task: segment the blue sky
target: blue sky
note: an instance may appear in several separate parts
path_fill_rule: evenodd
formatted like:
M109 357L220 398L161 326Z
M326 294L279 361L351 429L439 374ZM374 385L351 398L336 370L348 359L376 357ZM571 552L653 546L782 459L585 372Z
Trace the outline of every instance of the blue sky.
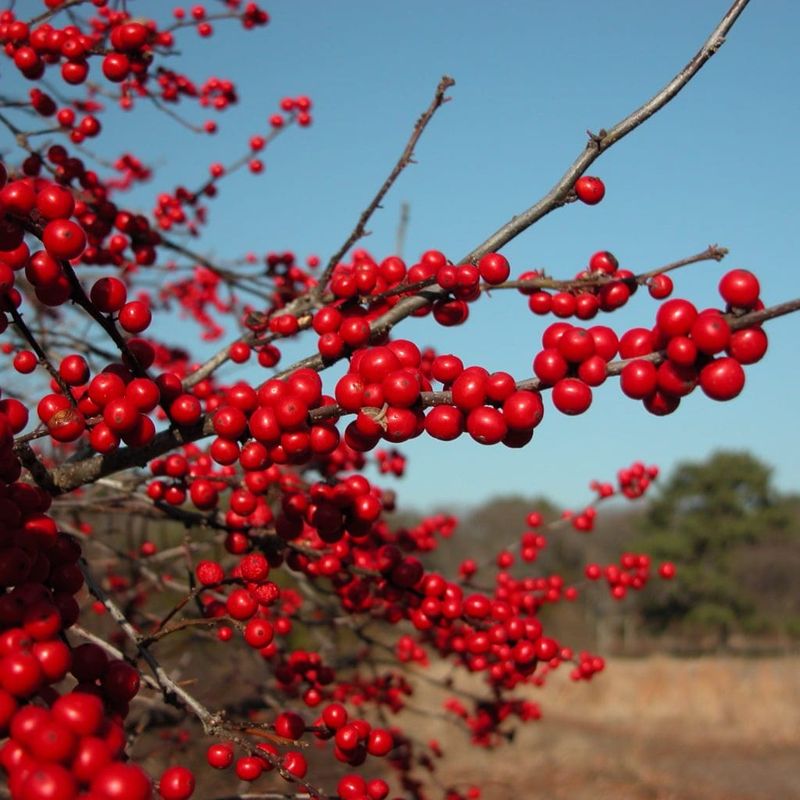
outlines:
M547 191L585 144L585 130L610 126L660 88L694 53L729 5L725 0L514 2L276 2L265 4L273 20L268 27L244 36L235 25L219 25L208 42L185 30L178 39L193 78L215 75L236 80L242 102L217 118L222 129L215 137L188 137L178 125L148 114L109 117L101 149L118 156L120 142L162 170L134 199L148 209L156 192L203 180L209 163L239 156L251 134L265 131L267 118L283 95L309 94L314 102L314 126L281 137L266 151L264 175L236 174L222 184L202 246L219 257L288 249L325 258L342 242L394 162L442 73L455 77L451 102L439 112L416 151L418 163L406 171L375 218L365 245L379 258L392 253L401 202L411 204L405 253L409 259L434 246L455 260ZM557 277L571 277L597 249L613 250L623 266L638 272L699 251L712 242L732 251L723 265L701 264L676 273L676 292L704 305L717 305L716 285L725 268L744 266L758 273L767 304L800 296L795 235L800 219L800 161L797 150L800 3L775 0L747 8L725 45L677 100L592 165L608 186L605 201L592 209L575 203L543 220L504 249L515 272L542 267ZM637 458L669 468L681 459L701 459L717 448L746 448L775 466L777 486L788 491L800 488L796 411L800 390L796 360L800 316L770 323L771 348L763 362L748 368L745 393L733 403L719 404L695 393L669 418L655 419L610 382L596 392L593 408L581 418L563 418L549 406L531 445L521 451L482 447L466 439L444 445L421 438L402 447L410 461L408 476L396 485L403 504L464 507L498 493L546 494L567 505L584 502L590 478L606 479ZM516 293L499 293L472 308L471 325L444 331L428 321L410 321L396 333L459 355L466 361L528 378L544 324ZM618 329L652 324L657 304L640 292L623 312L597 319ZM162 14L165 4L145 0L128 4L134 14ZM40 7L38 2L17 3L21 16ZM166 337L177 335L173 323L156 327ZM180 327L178 337L191 335L194 328Z

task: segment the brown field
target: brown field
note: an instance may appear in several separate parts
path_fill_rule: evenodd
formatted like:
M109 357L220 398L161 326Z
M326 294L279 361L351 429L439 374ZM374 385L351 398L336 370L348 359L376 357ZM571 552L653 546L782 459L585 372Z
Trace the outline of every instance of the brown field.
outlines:
M465 732L444 719L440 707L445 694L421 680L414 680L418 690L410 701L415 710L404 711L398 720L417 741L439 740L446 756L437 763L438 786L432 783L427 800L442 800L445 785L464 790L474 783L484 788L480 800L800 800L800 656L767 658L707 657L694 659L652 656L638 659L610 659L606 671L588 683L571 683L565 671L552 673L545 688L525 690L542 706L543 719L518 726L515 741L488 750L470 746ZM204 740L196 727L187 751L161 738L172 728L169 724L135 739L134 754L155 775L171 762L195 767L198 777L196 800L218 800L238 796L234 776L207 768L197 743ZM229 703L248 696L260 677L247 671L247 662L207 661L196 689L209 706L219 701L220 685ZM306 749L315 783L331 791L347 768L334 762L328 749L312 745ZM274 776L266 776L251 786L240 784L238 792L252 798L285 796L286 784ZM371 758L359 771L370 772L381 769L381 760ZM184 678L196 677L198 668L189 661L184 666ZM388 773L394 796L401 796L395 773ZM426 674L444 676L446 666L440 663ZM463 689L480 690L478 678L471 687L460 683Z
M759 659L727 658L680 659L659 656L633 660L611 660L605 672L590 683L575 684L556 672L547 688L536 693L545 714L541 721L522 726L513 744L488 752L466 746L464 738L444 722L415 722L421 737L437 737L447 749L449 765L440 777L462 787L471 782L484 786L483 800L510 798L525 800L790 800L800 797L800 657Z

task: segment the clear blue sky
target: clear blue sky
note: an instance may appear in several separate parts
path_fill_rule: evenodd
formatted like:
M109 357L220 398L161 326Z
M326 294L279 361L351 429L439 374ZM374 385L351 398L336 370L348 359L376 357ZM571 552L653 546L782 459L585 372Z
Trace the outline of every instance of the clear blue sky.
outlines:
M410 258L433 246L457 258L546 191L585 145L585 130L610 126L655 92L689 59L730 4L725 0L517 2L278 2L265 4L273 19L267 28L245 36L232 25L219 25L210 43L184 31L178 41L198 79L214 74L238 81L240 106L219 117L220 135L189 138L171 121L131 115L107 124L104 150L116 156L116 136L127 136L135 152L163 169L137 199L148 209L156 192L203 178L210 162L238 156L251 133L262 132L281 95L306 93L314 100L314 126L282 136L266 153L263 176L237 175L224 182L204 241L207 251L221 256L289 249L325 258L337 248L392 165L442 73L456 78L451 102L439 112L416 151L418 164L407 170L372 223L367 245L378 258L392 253L401 202L412 208L405 253ZM611 249L624 267L639 271L697 252L713 241L731 249L723 265L701 264L677 273L676 290L703 305L718 304L717 283L723 270L740 265L758 272L767 304L800 295L795 235L800 219L800 160L797 154L800 3L774 0L749 6L724 46L686 90L662 112L602 157L591 169L607 183L606 200L594 209L574 204L552 215L505 248L515 271L545 267L553 276L570 277L599 249ZM466 439L446 445L422 438L402 447L410 460L409 476L395 485L404 504L466 506L497 493L547 494L566 505L584 501L590 478L607 478L637 458L669 468L679 460L703 458L716 448L746 448L775 466L778 487L800 490L800 460L796 419L800 388L797 361L800 315L770 323L771 348L763 363L748 368L745 393L731 404L715 403L697 392L673 416L659 420L622 395L613 380L596 392L593 408L581 418L563 418L550 407L530 446L521 451L482 447ZM445 331L426 321L411 321L396 332L458 354L466 361L528 377L544 323L529 313L523 297L509 291L473 306L471 325ZM623 312L597 319L618 329L652 322L657 304L640 292ZM166 5L146 0L128 4L134 13L155 14ZM17 9L39 9L40 3L21 2ZM175 329L165 324L156 329L168 337Z

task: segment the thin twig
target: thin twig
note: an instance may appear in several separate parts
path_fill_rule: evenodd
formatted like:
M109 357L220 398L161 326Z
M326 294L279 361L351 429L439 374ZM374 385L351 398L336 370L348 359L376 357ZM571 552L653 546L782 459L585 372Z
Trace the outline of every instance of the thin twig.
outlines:
M410 138L396 164L372 200L362 213L354 229L346 240L330 259L313 294L318 299L322 294L337 264L357 241L365 235L367 223L401 173L412 161L415 148L423 132L435 113L448 99L445 95L446 91L455 84L454 79L446 75L441 78L436 90L434 97L429 106L416 122Z
M400 216L396 236L396 242L395 251L396 255L402 259L405 246L410 214L410 204L404 201L401 205Z

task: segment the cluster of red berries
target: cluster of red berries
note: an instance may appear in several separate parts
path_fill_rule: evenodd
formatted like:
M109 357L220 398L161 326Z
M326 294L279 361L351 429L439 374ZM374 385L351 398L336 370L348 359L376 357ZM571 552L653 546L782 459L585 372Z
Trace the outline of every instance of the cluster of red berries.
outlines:
M71 85L83 84L89 78L91 57L103 53L101 68L104 78L113 83L128 83L145 86L149 67L155 52L173 48L174 36L169 30L159 30L154 20L134 21L125 11L116 11L105 1L94 2L97 12L84 30L72 23L60 29L47 22L31 27L8 10L0 13L0 42L18 70L29 80L37 80L43 77L48 66L59 64L62 81ZM268 23L268 14L251 1L241 10L238 3L228 3L231 14L240 18L244 27L249 29ZM213 31L202 6L195 6L191 15L201 36L208 37ZM162 92L162 99L170 100L169 92ZM216 86L203 95L214 95ZM183 19L183 13L177 13L178 18Z
M616 564L609 564L604 567L594 563L588 564L585 568L585 577L591 581L606 580L612 597L616 600L620 600L624 598L629 590L641 590L647 583L651 576L652 565L650 557L645 554L623 553ZM658 567L658 575L662 578L668 580L673 578L676 573L674 566L671 562L665 562Z
M619 343L615 332L606 326L597 325L587 329L564 322L550 324L542 336L542 349L533 360L533 372L544 385L552 387L551 399L556 408L563 413L573 415L585 412L592 402L592 388L601 385L607 378L607 364L617 356Z
M0 13L0 41L4 44L5 52L24 76L30 80L37 80L44 75L46 67L60 63L61 79L69 85L83 84L89 76L91 57L104 51L106 39L112 49L102 59L102 73L111 82L122 82L130 74L143 80L151 59L153 47L171 48L174 39L168 31L158 32L153 22L146 24L131 21L127 14L115 11L102 3L97 5L97 16L93 18L91 26L84 31L73 23L60 29L45 21L32 28L24 21L16 19L10 10Z
M593 480L589 485L590 489L597 493L598 499L602 500L612 496L618 491L629 499L635 499L643 495L659 475L659 468L655 465L645 466L643 462L639 461L633 463L630 467L619 470L617 474L617 489L612 483Z
M269 22L269 15L253 2L246 3L244 9L240 9L243 0L224 0L226 6L240 17L243 26L246 30L265 25ZM213 27L207 19L207 12L204 5L199 4L191 7L188 12L182 7L174 7L173 12L174 18L180 22L185 21L189 24L195 24L198 34L205 39L213 34Z
M662 304L656 315L655 330L637 329L628 332L630 347L624 352L620 349L621 357L634 359L620 372L620 388L629 397L641 399L650 412L660 414L670 413L676 409L681 399L697 386L710 398L721 401L733 399L741 392L746 379L742 366L760 361L766 351L769 340L759 324L732 331L729 320L742 313L764 307L759 298L760 288L757 278L749 271L737 269L725 274L719 283L719 291L727 306L726 313L717 309L698 311L692 303L683 299L671 299ZM643 357L658 351L665 351L666 359L658 365Z
M473 744L486 747L493 745L500 739L501 724L514 717L524 722L541 719L541 712L538 704L528 700L496 701L482 704L472 712L457 698L449 698L444 705L445 710L463 720L469 730ZM432 742L431 748L440 758L442 754L441 748L438 742ZM446 797L461 799L464 795L451 792ZM476 787L467 797L481 797Z
M118 448L122 441L131 446L144 446L153 440L156 432L155 424L149 415L169 392L171 373L165 373L155 381L136 375L123 363L113 363L89 380L89 366L81 356L71 355L62 360L58 373L66 390L45 395L36 407L39 418L47 427L51 437L58 442L74 442L85 432L88 418L94 422L89 433L89 444L96 452L107 454ZM139 365L152 363L154 349L144 340L133 340L134 346L131 350L135 355ZM141 307L137 304L133 310L138 312ZM24 351L15 360L16 365Z
M229 168L219 162L213 162L208 169L209 177L198 190L191 191L183 186L177 187L173 193L159 193L153 214L159 229L169 231L181 226L196 236L199 227L207 221L207 208L199 203L202 198L212 198L217 196L221 179L240 168L246 163L251 173L258 174L264 171L264 162L253 154L261 152L277 134L288 125L295 123L301 127L308 127L312 121L310 113L312 102L306 95L295 98L282 98L280 106L286 115L275 114L270 117L271 133L264 135L253 134L248 140L248 152L252 157L236 160ZM199 95L201 105L211 105L220 111L236 101L235 87L228 81L212 78L198 91L190 81L182 76L162 70L158 77L164 91L176 95L181 92L191 96ZM216 132L216 124L206 125L207 132Z
M281 597L280 589L269 579L270 565L266 557L260 553L254 552L243 556L237 566L230 573L230 579L244 584L230 592L223 603L210 593L201 596L205 617L212 618L225 616L241 624L243 637L247 644L267 657L275 654L275 648L270 648L275 635L286 635L291 628L286 616L272 616L271 609ZM198 563L196 570L197 581L204 587L218 588L225 580L225 571L218 562L205 560Z
M96 173L87 170L80 159L70 157L66 149L58 144L47 149L46 159L54 172L54 180L37 177L41 168L41 160L26 161L26 176L8 182L5 167L0 170L0 180L7 198L0 209L0 250L4 250L3 260L17 269L26 268L30 256L24 241L26 229L42 238L47 252L54 259L63 259L90 265L112 265L132 268L151 265L156 258L155 247L161 242L158 233L152 229L146 217L123 210L108 200L108 187L100 183ZM41 283L46 287L37 293L41 302L53 306L63 304L69 296L67 282L55 265L34 266L29 278L36 288ZM130 247L132 258L127 260L124 253Z
M296 743L309 731L320 741L333 740L335 758L354 767L363 764L368 755L385 758L395 746L392 735L388 730L372 727L365 719L350 719L346 708L337 702L325 706L319 718L310 726L295 712L282 712L276 717L273 725L275 734L287 743ZM236 758L234 744L220 743L209 746L207 760L210 766L222 770L233 766L238 778L251 783L276 767L290 776L302 779L307 771L307 762L302 753L292 749L282 755L276 746L267 742L260 742L250 754ZM388 795L389 787L384 780L366 781L358 775L346 775L340 780L339 789L341 798L381 800ZM363 789L362 794L355 794L356 789Z
M341 510L332 534L325 533L331 506L323 514L324 504L339 496L373 497L366 480L352 475L335 487L317 484L302 492L284 485L281 528L292 518L302 523L289 541L302 543L304 550L291 552L286 563L311 575L332 577L343 608L350 612L369 609L390 619L409 618L421 639L406 634L397 639L397 657L402 661L427 661L425 642L445 655L458 657L471 671L485 672L491 681L507 688L532 678L539 659L552 665L563 656L557 644L543 636L536 616L542 604L573 599L577 594L558 577L514 580L505 572L500 574L494 598L478 592L466 594L460 586L424 569L417 559L403 555L395 545L385 544L388 531L377 515L364 532L352 531L353 521L346 521L340 533ZM309 706L320 703L333 676L329 672L320 684L308 676L324 674L326 668L303 653L284 661L279 669L281 678L299 691ZM251 594L258 587L236 588L223 605L216 601L217 609L241 623L248 619L244 637L252 647L262 645L261 629L271 632L257 614L258 602ZM255 553L242 561L232 577L257 576L265 581L269 573L266 558ZM198 579L203 585L219 588L226 574L217 563L205 562L198 566ZM528 551L545 545L536 533L522 543ZM514 564L508 552L498 555L498 566L505 571ZM525 521L535 527L542 524L541 516L533 511ZM249 762L237 774L249 775L261 772ZM272 641L261 651L267 657L276 655ZM305 554L309 545L321 553L316 559ZM461 574L472 575L477 567L464 567ZM583 675L588 675L588 667L581 667ZM360 576L350 570L357 566ZM252 561L252 570L244 565Z
M270 772L278 766L280 775L288 780L292 778L302 780L308 772L307 758L298 750L289 750L281 757L276 747L267 742L259 742L254 749L253 754L236 758L233 746L227 743L212 745L207 752L207 760L210 766L223 770L233 765L237 778L250 783L257 780L266 772Z
M149 167L145 166L141 160L129 153L123 153L114 163L114 169L121 174L119 178L110 178L106 183L109 189L118 190L125 190L131 187L135 182L147 182L152 176L152 171ZM122 250L120 247L121 242L117 240L115 249ZM124 244L127 245L127 239Z
M159 292L159 299L169 307L172 301L177 301L184 312L191 316L203 329L202 338L206 341L213 341L218 339L224 334L225 330L210 313L212 309L222 314L230 313L234 305L231 298L223 300L219 293L223 281L219 274L203 266L196 266L190 275L182 279L164 283ZM243 363L250 357L250 347L245 343L232 346L231 360L237 363Z
M607 251L598 251L591 256L588 267L576 274L572 286L553 293L533 286L523 286L518 290L528 297L529 310L538 315L552 314L560 318L576 317L581 320L593 319L600 311L611 312L625 305L639 287L633 272L621 269L615 256ZM519 276L519 281L534 281L542 277L538 271L526 271ZM670 280L665 274L663 279Z
M325 358L334 359L341 357L348 347L357 347L368 339L353 344L338 331L339 324L351 316L361 317L366 323L379 316L422 286L437 286L448 291L446 295L418 311L415 316L424 316L431 312L439 324L450 326L462 324L468 317L468 304L478 299L481 294L481 279L489 286L501 285L509 276L510 268L504 256L494 253L484 255L476 266L472 264L453 266L441 251L429 250L423 253L418 262L408 268L402 259L392 255L377 264L365 250L353 251L351 264L339 263L333 272L329 287L335 299L354 302L359 298L375 298L366 312L357 304L343 305L336 325L328 324L323 316L315 329L320 336L319 351Z
M700 312L687 300L673 299L667 301L658 309L655 329L633 328L618 339L615 333L604 325L586 329L563 322L552 323L545 331L542 338L543 349L533 360L533 371L543 384L552 387L552 400L557 409L568 414L580 414L587 410L592 401L592 389L606 381L608 362L617 357L630 361L620 370L620 387L627 396L641 400L648 411L660 415L673 412L682 398L698 384L710 398L727 401L738 395L744 384L744 372L741 365L757 362L766 353L767 337L758 324L733 332L725 313L714 308ZM724 275L720 283L720 292L728 304L728 315L755 310L759 307L759 286L756 277L745 270L734 270ZM664 351L666 358L653 359L660 351Z
M646 466L641 462L635 462L631 467L620 470L617 474L617 479L620 492L628 499L634 499L643 496L654 480L656 480L659 474L659 468L655 465Z
M287 697L300 698L308 708L316 708L326 700L347 699L348 682L323 660L319 653L305 650L292 650L288 651L274 648L274 652L268 655L262 650L262 655L270 658L278 685ZM296 614L302 606L302 598L283 594L281 608L283 613Z
M0 501L3 523L0 533L0 698L0 736L6 738L0 750L0 764L7 775L12 797L28 800L75 800L83 792L104 800L151 800L152 783L140 767L126 762L124 725L130 702L140 689L139 672L124 661L111 658L96 644L71 645L65 634L78 619L79 607L75 597L85 584L78 561L82 551L76 538L61 532L48 512L52 500L42 489L18 480L22 469L12 449L12 425L5 407L0 412ZM189 771L176 767L163 773L159 794L166 800L188 800L195 784ZM72 688L54 688L66 680L72 681Z
M375 451L379 472L382 474L390 474L399 478L404 475L406 467L406 458L401 452L393 448L389 450L379 449Z
M418 436L424 431L436 439L453 440L466 431L481 444L503 443L516 448L530 441L534 427L541 421L544 410L538 392L518 390L512 376L504 372L490 373L482 367L474 366L466 368L458 357L451 355L439 356L423 365L421 353L415 345L404 340L396 340L386 344L355 351L350 360L350 371L337 382L335 393L337 403L343 411L357 414L356 419L348 425L344 435L347 444L357 450L370 450L382 439L396 443ZM421 394L432 390L431 380L441 381L453 402L435 405L425 416L420 406Z

